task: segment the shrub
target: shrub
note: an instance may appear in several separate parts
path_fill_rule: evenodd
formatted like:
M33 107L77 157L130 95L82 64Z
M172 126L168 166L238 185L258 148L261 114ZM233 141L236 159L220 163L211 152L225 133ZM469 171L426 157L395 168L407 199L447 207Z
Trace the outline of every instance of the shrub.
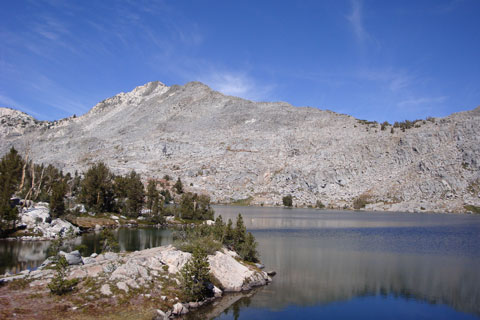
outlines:
M283 205L287 207L292 207L293 205L293 199L291 195L287 195L282 198Z
M316 203L315 207L321 209L325 208L325 205L319 200L317 200Z
M48 287L52 293L58 295L62 295L69 292L73 290L78 283L79 279L75 279L67 280L66 275L68 268L68 263L64 255L57 257L56 265L55 270L56 268L56 274L49 284L48 283Z
M369 203L368 200L368 196L364 194L361 195L355 199L354 198L353 205L354 209L358 210L359 209L363 208Z

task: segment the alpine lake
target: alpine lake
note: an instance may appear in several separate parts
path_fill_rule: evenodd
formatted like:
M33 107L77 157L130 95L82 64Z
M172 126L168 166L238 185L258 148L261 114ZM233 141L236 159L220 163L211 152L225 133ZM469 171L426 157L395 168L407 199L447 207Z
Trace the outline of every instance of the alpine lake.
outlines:
M273 270L277 272L271 284L247 293L226 295L218 301L187 315L187 319L313 319L324 318L347 319L480 319L480 215L451 214L371 212L220 206L215 206L216 217L221 214L224 220L233 219L241 212L248 231L252 232L256 238L262 263L266 266L265 270ZM7 241L3 239L0 243L0 273L10 272L14 273L26 269L34 269L45 260L49 242ZM121 228L115 232L122 251L133 251L173 243L172 232L166 229L148 228L129 229ZM88 253L99 252L99 234L87 233L75 239L75 244L86 244Z

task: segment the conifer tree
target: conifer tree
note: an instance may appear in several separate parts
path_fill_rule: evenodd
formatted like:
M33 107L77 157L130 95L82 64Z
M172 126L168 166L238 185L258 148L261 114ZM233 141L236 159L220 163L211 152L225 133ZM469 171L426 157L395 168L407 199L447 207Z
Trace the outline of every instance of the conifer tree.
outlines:
M210 268L206 253L198 247L193 252L191 259L183 267L180 272L182 278L184 298L185 301L200 301L211 295L210 283Z
M234 231L232 227L233 224L231 219L229 219L226 226L223 240L223 244L230 248L233 246L234 242Z
M61 181L53 185L53 186L50 197L50 211L51 215L55 218L57 218L61 216L65 213L65 204L64 199L66 192L66 188L65 184Z
M233 244L236 250L237 250L242 246L245 241L246 235L246 228L243 222L243 218L241 214L238 214L236 222L236 226L233 232L234 236L234 244Z
M157 184L155 180L149 180L147 186L147 191L146 195L147 199L146 204L148 209L152 212L154 207L155 202L157 202L157 207L158 205L159 193L157 189Z
M182 194L184 192L183 187L182 181L181 180L179 176L178 178L174 186L174 187L176 190L178 194Z
M126 193L127 198L126 203L126 210L125 214L126 214L132 217L138 217L141 213L143 205L145 193L144 188L140 175L135 172L136 171L131 171L129 175L127 176Z
M102 162L92 165L85 174L85 176L81 184L81 189L80 198L87 208L98 213L112 211L114 202L113 199L114 194L113 191L113 176L107 166Z
M1 158L0 163L0 233L1 233L10 228L14 229L18 216L18 211L16 207L12 207L10 203L10 199L15 192L16 192L20 182L23 165L23 160L13 146L8 153Z

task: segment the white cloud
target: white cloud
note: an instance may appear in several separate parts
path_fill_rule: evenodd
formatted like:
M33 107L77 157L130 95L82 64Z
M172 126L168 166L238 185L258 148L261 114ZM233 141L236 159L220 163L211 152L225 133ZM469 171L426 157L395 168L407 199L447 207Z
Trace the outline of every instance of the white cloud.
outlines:
M369 36L366 30L365 29L363 22L363 18L362 3L358 0L352 0L351 2L352 6L352 10L351 12L347 17L347 19L350 23L353 29L355 36L358 41L362 42L369 38Z
M205 83L214 89L223 93L223 94L235 96L257 101L262 100L267 100L271 91L272 91L273 87L272 85L261 85L246 73L239 73L228 71L213 71L206 75L199 77L200 81Z
M445 101L448 97L446 96L440 96L438 97L422 97L405 100L398 102L397 105L399 107L414 107L422 105L429 104L441 103Z

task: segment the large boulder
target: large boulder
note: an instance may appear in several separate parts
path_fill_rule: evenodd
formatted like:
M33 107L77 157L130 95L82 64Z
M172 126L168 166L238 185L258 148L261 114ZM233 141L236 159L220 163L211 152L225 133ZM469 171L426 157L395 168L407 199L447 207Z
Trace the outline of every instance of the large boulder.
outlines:
M241 263L231 256L233 255L228 252L226 253L217 251L216 254L208 257L211 272L220 282L226 291L234 292L237 291L249 290L256 286L264 285L270 281L270 279L266 273L261 271L258 271Z
M76 265L83 264L82 256L78 250L76 250L69 253L66 253L62 251L59 252L59 254L64 256L66 259L69 265Z
M51 220L49 208L45 206L39 206L38 204L33 208L25 209L20 215L20 223L24 225L29 229L33 229L40 224L47 223Z

